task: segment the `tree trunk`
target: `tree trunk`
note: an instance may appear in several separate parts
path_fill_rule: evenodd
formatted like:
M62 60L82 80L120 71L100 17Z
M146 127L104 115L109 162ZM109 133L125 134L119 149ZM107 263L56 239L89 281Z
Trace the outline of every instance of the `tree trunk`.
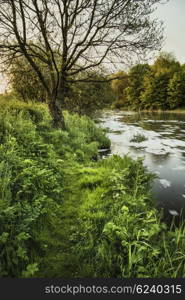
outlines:
M66 130L65 122L64 120L64 116L61 109L60 108L57 104L56 100L54 100L52 99L49 103L49 108L53 121L53 125L54 127L59 129Z
M66 75L64 71L62 71L60 75L60 77L59 84L57 89L53 89L51 96L49 98L49 107L50 111L53 121L53 126L56 128L63 129L61 130L66 130L65 122L64 117L62 110L64 105L66 92L67 91L66 80Z

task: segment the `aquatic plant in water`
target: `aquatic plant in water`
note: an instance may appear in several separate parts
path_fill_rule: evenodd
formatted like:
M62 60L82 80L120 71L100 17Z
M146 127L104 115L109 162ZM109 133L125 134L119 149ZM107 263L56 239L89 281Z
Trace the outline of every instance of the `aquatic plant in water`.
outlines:
M138 133L137 134L133 134L135 135L131 138L130 142L135 142L139 143L147 140L148 139L145 135Z

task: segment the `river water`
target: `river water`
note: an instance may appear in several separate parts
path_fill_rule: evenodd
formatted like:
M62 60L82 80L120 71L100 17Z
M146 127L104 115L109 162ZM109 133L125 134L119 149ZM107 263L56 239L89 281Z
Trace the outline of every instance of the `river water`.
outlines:
M102 111L98 117L97 120L102 128L107 128L108 132L107 134L111 141L111 154L117 154L121 156L127 154L133 158L143 157L143 163L147 168L158 176L154 181L152 190L153 196L156 201L158 207L163 208L165 216L166 217L184 215L185 201L185 113L156 113L145 112L139 113L119 111ZM147 139L141 142L131 141L135 135L141 135Z

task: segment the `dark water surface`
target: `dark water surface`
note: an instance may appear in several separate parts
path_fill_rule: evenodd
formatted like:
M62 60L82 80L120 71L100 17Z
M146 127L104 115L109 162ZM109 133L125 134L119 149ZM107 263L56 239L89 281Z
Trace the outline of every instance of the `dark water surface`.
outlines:
M148 168L150 170L158 176L153 185L153 195L156 200L159 207L163 207L166 216L179 216L182 210L184 214L185 202L185 113L140 113L117 111L103 111L96 119L100 122L100 126L108 129L108 134L107 134L111 141L111 154L117 154L121 156L127 154L133 158L142 157L144 158L144 163ZM133 136L139 134L141 134L148 139L140 143L131 141Z

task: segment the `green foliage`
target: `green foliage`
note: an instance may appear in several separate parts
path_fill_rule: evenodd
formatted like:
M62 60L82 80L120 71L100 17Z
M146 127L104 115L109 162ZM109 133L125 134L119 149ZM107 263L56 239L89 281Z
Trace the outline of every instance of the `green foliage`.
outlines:
M122 158L115 156L97 163L99 168L85 171L82 179L80 182L83 189L83 201L81 201L79 216L79 230L73 235L74 243L74 251L78 259L80 267L78 272L78 276L83 277L109 277L113 278L136 277L185 277L185 272L184 266L185 258L183 253L185 245L183 237L184 231L184 227L176 228L175 231L169 231L165 224L161 223L160 216L153 207L149 190L150 184L153 176L146 171L140 160L134 162L128 157Z
M135 161L128 157L112 156L106 159L96 161L98 148L110 146L110 142L105 136L103 131L95 126L93 121L86 117L65 113L66 131L53 129L50 123L51 119L46 105L30 103L26 104L16 100L8 101L1 99L0 104L0 277L60 277L64 278L81 277L185 277L185 271L185 242L184 238L185 230L183 224L178 227L169 228L161 222L160 215L154 207L151 200L150 189L151 183L154 177L143 165L142 160Z
M76 78L73 80L80 80L87 77L87 82L79 81L73 83L68 86L68 97L66 97L65 102L64 108L70 111L70 112L77 113L81 115L91 115L95 110L104 108L110 105L113 101L113 94L110 85L106 80L106 76L101 72L93 71L83 72Z
M128 87L129 83L129 81L127 73L123 71L118 71L120 72L114 73L115 74L111 77L120 77L120 79L115 79L111 81L111 87L115 94L116 94L116 98L117 98L115 102L113 103L113 107L118 108L122 107L127 101L126 88Z
M86 117L79 118L77 115L70 116L67 112L65 116L68 130L65 132L53 129L50 123L51 119L46 106L41 104L35 104L30 102L27 104L16 100L8 101L1 99L0 104L0 218L0 276L23 277L34 276L41 266L48 250L52 248L53 244L57 244L53 236L54 232L60 231L62 218L65 185L64 182L65 163L66 159L74 165L78 161L84 162L97 156L97 147L108 146L109 140L104 136L104 132L100 129L96 128L92 120Z
M185 105L185 71L182 70L178 72L174 74L174 75L170 80L168 87L168 102L171 109L177 108Z
M15 107L12 103L4 109L0 111L1 116L0 120L1 133L0 137L1 141L0 150L0 224L1 238L0 247L1 251L0 276L5 276L18 277L24 275L33 275L36 268L31 268L31 265L36 266L36 256L39 255L34 253L34 242L36 247L41 247L40 241L35 242L34 230L38 225L42 218L47 222L51 214L50 208L52 207L57 217L58 213L58 203L63 202L63 177L62 166L57 162L58 158L53 149L52 145L46 144L36 130L36 126L32 119L38 122L43 122L42 118L38 118L40 111L39 106L30 108L31 104L27 105L27 113L26 106L21 103L16 102ZM6 107L2 104L1 109Z
M21 99L22 99L27 102L27 101L31 100L44 102L46 99L46 92L43 87L41 82L38 77L36 73L32 68L25 57L21 57L13 60L10 68L8 71L9 78L11 86L16 95ZM38 66L45 74L49 74L48 71L47 66L38 59L34 59L36 62ZM46 78L49 82L49 79L47 75Z
M89 118L85 116L80 117L76 114L77 115L70 115L67 113L65 114L66 122L66 126L69 133L72 139L75 136L79 137L80 136L86 137L84 143L96 142L100 143L98 148L109 148L110 146L110 141L105 135L102 129L99 128L95 126L93 121Z
M76 113L72 115L67 112L65 112L66 131L55 130L51 128L42 130L42 135L46 143L50 140L50 143L54 145L55 149L59 156L61 156L66 159L71 159L79 162L83 162L93 158L93 160L97 158L98 149L105 148L110 148L110 143L109 139L105 135L103 130L95 126L94 122L86 116L79 117Z
M89 115L97 109L103 108L111 104L113 99L112 91L109 82L104 82L102 83L98 81L105 81L106 77L103 72L91 71L86 72L82 72L79 78L71 78L74 80L79 80L83 78L89 78L90 81L84 82L75 82L72 84L66 84L66 89L67 91L65 99L65 103L62 104L61 107L68 110L73 113L77 113L81 115L85 114ZM14 60L12 64L8 74L10 79L10 83L13 91L18 98L26 102L30 100L34 101L45 102L47 101L47 94L42 84L37 75L25 58L21 57ZM39 67L45 75L48 85L50 80L48 77L49 72L48 71L47 66L35 59Z
M169 73L167 72L168 73L160 72L162 73L157 73L152 76L144 78L144 84L143 82L144 91L141 93L140 97L142 105L142 107L149 109L151 108L164 109L168 108L167 97L168 96L167 92L169 80Z
M150 73L150 66L147 64L139 64L137 65L132 67L129 72L129 85L126 91L127 96L128 104L134 107L135 108L139 106L140 104L140 97L141 93L143 90L143 80L146 74Z
M153 66L150 68L152 69L150 73L144 77L143 86L143 91L140 96L141 101L142 103L142 107L149 109L168 109L169 107L168 94L168 89L170 80L176 72L178 72L180 68L180 65L171 54L165 53L161 53L155 61Z
M180 70L180 63L176 61L176 60L173 54L165 52L161 52L157 58L156 59L152 67L153 71L158 74L162 73L166 73L167 72L172 74L172 75Z
M132 109L145 109L149 110L156 109L172 109L180 107L184 105L184 85L185 77L184 66L179 63L171 53L161 52L154 62L154 64L150 66L147 64L137 64L131 68L128 74L129 81L128 82L128 86L124 88L122 95L124 95L124 101L121 100L121 97L115 101L113 107L117 108L128 107ZM112 87L117 98L117 93L114 88L114 85Z

